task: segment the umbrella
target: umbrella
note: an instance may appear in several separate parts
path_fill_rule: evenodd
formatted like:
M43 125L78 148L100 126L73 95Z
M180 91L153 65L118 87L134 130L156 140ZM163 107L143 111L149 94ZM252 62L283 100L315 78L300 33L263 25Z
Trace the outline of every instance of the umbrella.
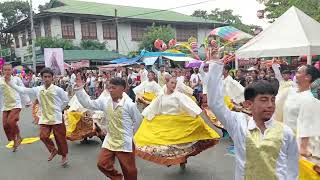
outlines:
M19 71L21 71L25 68L22 66L15 66L13 69Z
M226 40L233 42L245 39L251 39L253 36L242 31L238 29L231 26L223 26L225 27L220 27L215 29L210 32L210 35L216 35Z
M197 60L191 60L193 61L188 61L190 62L186 63L185 67L188 68L199 68L201 66L202 62L203 61Z

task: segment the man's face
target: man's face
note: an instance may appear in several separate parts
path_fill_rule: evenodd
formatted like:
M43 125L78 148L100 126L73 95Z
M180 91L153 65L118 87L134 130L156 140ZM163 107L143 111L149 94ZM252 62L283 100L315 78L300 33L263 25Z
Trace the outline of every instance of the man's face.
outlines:
M146 67L144 65L140 65L140 69L144 70L143 69Z
M298 85L304 82L309 79L309 77L306 72L306 66L301 66L298 70L296 74L296 81Z
M271 95L257 95L253 101L251 101L249 99L248 103L253 115L254 116L265 121L267 121L271 118L274 113L275 109L275 96Z
M53 76L49 73L45 73L42 75L42 79L43 81L45 86L48 86L52 84L53 80Z
M260 74L260 78L265 78L266 73L263 71L261 71Z
M155 79L155 77L154 73L150 72L149 74L148 72L148 77L149 81L151 81Z
M196 68L194 70L197 75L199 71L199 70L200 69Z
M160 66L160 71L163 72L164 72L165 68L162 66L161 68Z
M116 99L122 96L122 95L124 91L124 87L119 85L109 84L108 89L109 92L111 97L113 98L111 99Z
M12 73L12 66L10 65L4 65L3 68L3 73L5 77L10 77Z
M223 69L223 74L225 77L229 75L229 71L225 69Z
M284 80L287 81L290 79L290 74L282 74Z
M236 74L238 77L242 77L242 73L239 69Z
M204 68L204 72L208 72L209 68L210 67L206 66Z
M253 78L257 78L257 75L255 71L253 71L252 70L251 75Z

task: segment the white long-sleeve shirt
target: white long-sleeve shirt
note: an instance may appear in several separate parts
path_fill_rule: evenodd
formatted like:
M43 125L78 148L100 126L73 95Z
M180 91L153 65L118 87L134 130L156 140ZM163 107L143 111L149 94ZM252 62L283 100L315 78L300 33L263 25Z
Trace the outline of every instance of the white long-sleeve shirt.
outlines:
M230 135L234 142L235 148L235 157L236 161L235 180L243 180L245 175L246 155L246 138L249 132L254 129L258 128L255 122L252 118L246 117L246 115L242 113L237 112L233 112L228 109L224 103L223 86L222 78L221 77L223 69L223 64L217 63L211 63L210 66L208 80L208 88L210 91L208 94L208 103L209 107L224 126ZM279 180L297 180L299 171L298 160L299 156L297 142L293 132L289 127L284 125L283 134L283 140L281 146L279 155L277 159L276 166L276 174ZM273 118L266 122L265 123L267 129L266 131L274 125L274 120ZM264 138L264 134L260 133L261 142ZM259 178L259 174L257 174L257 179Z
M151 81L147 80L149 81L144 81L139 85L133 89L133 92L137 95L144 96L142 95L146 92L151 93L153 93L157 95L160 93L162 88L161 87L158 83L154 81Z
M69 99L66 92L61 88L55 85L51 84L51 86L50 87L46 89L44 85L31 88L27 88L22 86L18 86L14 84L10 83L11 87L21 93L25 93L31 95L36 96L39 102L39 108L41 116L40 115L39 123L37 124L52 125L59 124L63 123L62 114L63 109L67 106Z
M27 95L28 94L20 93L15 90L5 82L4 78L0 78L0 103L1 111L8 111L17 108L21 108L31 102L29 96ZM22 81L19 77L12 76L11 79L12 83L17 85L19 86L23 86L24 88L24 85ZM10 99L11 97L11 101Z
M207 64L203 63L200 65L199 72L201 76L202 81L203 79L203 85L202 83L203 87L203 94L207 94L207 90L208 92L206 81L207 83L207 77L208 73L204 71L204 66Z
M141 123L142 117L135 103L131 100L129 96L124 93L122 99L118 102L113 102L111 96L106 96L92 101L83 88L75 91L75 93L80 103L80 104L86 108L93 110L99 110L104 112L106 117L107 123L107 134L104 140L102 147L112 151L131 152L133 151L132 146L134 133L136 132L139 127Z

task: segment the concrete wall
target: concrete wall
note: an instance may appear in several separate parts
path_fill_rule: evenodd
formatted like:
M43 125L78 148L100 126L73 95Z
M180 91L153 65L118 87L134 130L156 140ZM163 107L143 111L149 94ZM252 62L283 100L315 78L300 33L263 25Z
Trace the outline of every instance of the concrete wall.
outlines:
M80 45L82 38L81 25L80 20L81 19L77 18L75 19L74 20L74 25L75 35L75 39L73 39L73 41L74 45L79 46L80 46Z
M199 26L198 29L198 45L200 45L204 43L205 39L210 33L212 30L213 29L207 29L209 28Z
M62 34L61 25L60 17L58 16L54 16L52 17L51 18L51 29L52 37L62 38Z

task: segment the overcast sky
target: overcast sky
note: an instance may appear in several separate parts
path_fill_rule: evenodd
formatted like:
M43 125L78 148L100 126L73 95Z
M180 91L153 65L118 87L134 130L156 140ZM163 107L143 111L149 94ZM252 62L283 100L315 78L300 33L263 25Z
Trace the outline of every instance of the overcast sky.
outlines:
M235 14L242 16L242 21L247 24L252 24L259 25L263 27L269 26L268 25L266 20L261 20L257 18L256 13L258 10L263 9L264 6L260 4L255 0L211 0L210 2L206 2L201 4L175 9L173 10L185 14L192 15L193 11L198 9L210 11L216 8L225 9L232 9ZM166 9L201 2L206 0L84 0L86 1L97 2L102 3L113 4L142 7L160 9ZM51 0L33 0L33 5L34 9L37 9L38 5L42 5ZM7 1L9 0L0 0L0 2Z

